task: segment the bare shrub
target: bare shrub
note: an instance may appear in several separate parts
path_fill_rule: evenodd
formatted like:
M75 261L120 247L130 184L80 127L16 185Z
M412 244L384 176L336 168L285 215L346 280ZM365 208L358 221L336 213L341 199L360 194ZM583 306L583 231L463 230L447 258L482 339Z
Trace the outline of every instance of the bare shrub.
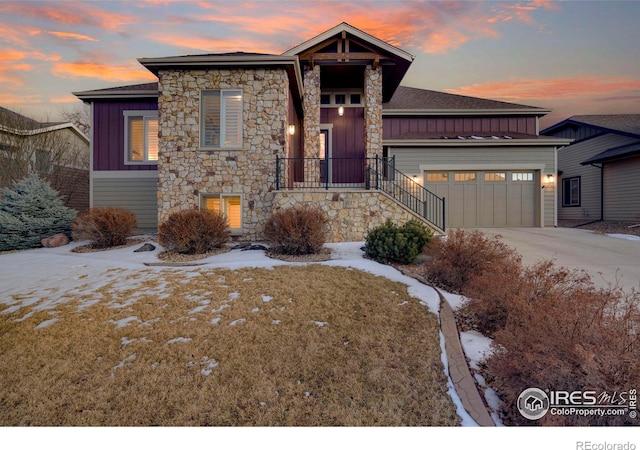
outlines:
M126 244L128 237L132 235L137 226L137 219L134 213L124 209L115 207L96 207L78 215L71 225L73 239L78 241L87 240L92 241L92 245L96 248L107 248Z
M199 210L194 209L176 212L170 215L166 221L160 224L158 232L159 242L169 251L184 254L202 254L220 247L229 240L230 232L226 219L222 215L209 210Z
M304 205L300 206L297 205L291 208L276 210L266 223L264 233L274 252L289 255L302 255L318 253L326 242L328 219L322 210Z
M485 273L501 269L507 264L519 266L521 259L514 249L509 247L500 240L499 236L489 237L477 230L469 231L457 229L448 232L447 237L432 239L425 248L425 253L432 258L425 266L425 278L451 292L462 293L471 277L481 276Z

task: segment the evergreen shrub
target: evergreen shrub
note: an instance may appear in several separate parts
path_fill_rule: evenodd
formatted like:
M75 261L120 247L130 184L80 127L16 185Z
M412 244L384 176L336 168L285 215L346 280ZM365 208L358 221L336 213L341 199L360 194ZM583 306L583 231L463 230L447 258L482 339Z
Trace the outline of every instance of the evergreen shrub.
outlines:
M382 263L393 262L397 262L403 264L410 264L414 263L424 247L432 240L432 232L421 222L415 219L411 219L402 226L397 226L389 219L383 224L370 230L365 237L365 251L366 255Z
M137 227L137 219L134 213L122 208L114 207L96 207L89 210L78 215L71 225L73 240L82 241L86 240L91 241L94 248L106 248L118 246L126 244L127 238L131 236Z
M160 224L158 235L159 243L169 251L182 254L203 254L219 248L230 239L230 231L225 217L218 213L208 210L191 209L172 213L165 222Z
M26 178L15 182L11 189L3 189L0 198L0 251L34 248L40 247L42 239L58 233L70 234L70 225L77 212L64 206L63 201L59 193L52 188L47 181L40 178L35 173Z

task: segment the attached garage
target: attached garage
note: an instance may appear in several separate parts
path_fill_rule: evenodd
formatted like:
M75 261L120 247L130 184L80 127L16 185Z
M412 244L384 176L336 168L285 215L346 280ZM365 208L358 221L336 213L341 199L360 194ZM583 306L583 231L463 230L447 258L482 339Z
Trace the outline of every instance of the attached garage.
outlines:
M539 202L538 193L540 184L538 171L528 170L502 170L480 171L466 170L462 171L423 171L424 187L447 200L447 227L532 227L539 226Z

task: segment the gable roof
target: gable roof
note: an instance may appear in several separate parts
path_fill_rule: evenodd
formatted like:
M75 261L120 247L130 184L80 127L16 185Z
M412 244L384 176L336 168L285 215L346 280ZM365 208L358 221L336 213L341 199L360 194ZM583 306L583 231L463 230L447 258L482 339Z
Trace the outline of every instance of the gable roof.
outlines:
M299 60L301 69L309 68L315 65L319 65L326 69L324 76L342 81L346 75L340 71L350 68L369 66L380 70L382 74L382 89L383 101L389 101L408 70L414 59L412 55L399 48L346 23L342 23L310 39L283 53L283 55L296 56Z
M93 90L86 91L72 92L73 95L86 102L92 100L126 98L153 98L157 99L158 95L158 82L153 82L151 83L146 83Z
M63 129L67 128L74 132L88 143L90 138L71 122L41 122L0 106L0 132L23 136L31 136Z
M410 87L399 86L390 101L383 103L383 115L427 114L463 114L467 115L480 114L485 114L489 111L493 113L541 115L545 115L551 111L547 109L474 97L466 96Z
M611 149L610 149L595 155L589 159L579 164L584 165L599 163L610 162L616 160L623 159L635 156L640 156L640 142Z
M543 130L540 134L544 134L561 131L564 128L575 128L581 126L588 126L602 132L610 132L640 138L640 114L611 114L609 115L574 115L565 120Z
M306 41L283 53L283 55L298 55L337 35L341 34L344 32L348 33L384 51L394 55L407 61L412 63L414 56L380 39L354 27L343 21L342 23Z

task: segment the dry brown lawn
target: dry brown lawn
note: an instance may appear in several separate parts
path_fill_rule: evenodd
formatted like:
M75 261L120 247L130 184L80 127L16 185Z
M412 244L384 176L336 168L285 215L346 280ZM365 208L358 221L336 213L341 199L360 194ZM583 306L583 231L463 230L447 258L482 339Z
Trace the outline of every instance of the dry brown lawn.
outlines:
M30 309L0 315L0 425L11 426L448 426L460 424L448 392L441 362L437 319L419 300L408 295L405 285L356 270L313 265L264 269L220 270L195 269L187 276L184 271L121 271L126 283L116 279L97 289L60 300L54 310L39 310L37 300Z

